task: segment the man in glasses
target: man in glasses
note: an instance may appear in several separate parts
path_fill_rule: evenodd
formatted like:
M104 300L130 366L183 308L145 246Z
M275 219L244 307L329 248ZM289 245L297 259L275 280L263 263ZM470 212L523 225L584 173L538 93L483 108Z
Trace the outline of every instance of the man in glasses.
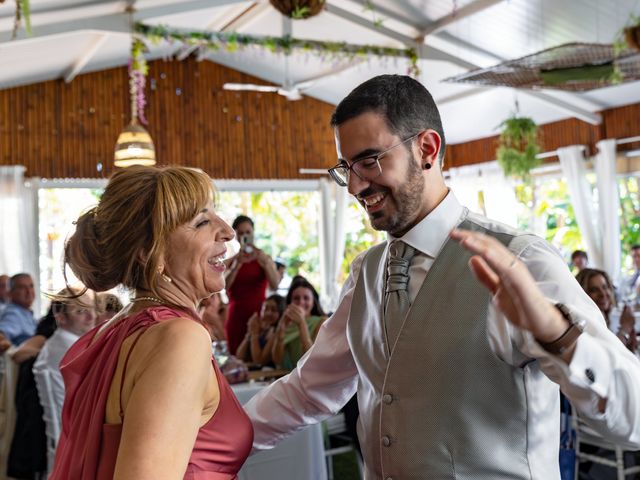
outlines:
M388 232L388 241L365 251L354 261L335 314L325 322L311 350L298 362L298 368L253 399L246 407L255 425L255 448L268 448L295 430L336 413L356 391L360 408L359 431L367 479L514 479L559 480L559 385L583 417L602 433L637 449L640 439L640 364L607 329L599 312L572 277L561 257L544 241L467 211L445 185L442 173L445 139L438 110L430 94L420 83L406 76L382 75L360 85L338 105L332 118L339 160L329 173L360 202L374 228Z

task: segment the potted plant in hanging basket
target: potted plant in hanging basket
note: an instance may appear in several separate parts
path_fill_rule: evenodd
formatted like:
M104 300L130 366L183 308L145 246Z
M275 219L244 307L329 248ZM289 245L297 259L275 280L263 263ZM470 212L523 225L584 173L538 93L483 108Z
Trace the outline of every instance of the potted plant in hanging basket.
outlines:
M294 19L306 19L316 15L321 12L325 5L325 0L270 0L271 5L284 15Z
M640 17L636 17L632 16L632 18L635 22L635 25L630 26L624 29L624 33L625 41L629 48L633 48L640 51Z
M499 140L499 146L497 150L497 160L506 175L528 181L530 178L530 171L542 162L536 157L540 151L538 128L535 122L531 118L514 116L501 123L502 131Z

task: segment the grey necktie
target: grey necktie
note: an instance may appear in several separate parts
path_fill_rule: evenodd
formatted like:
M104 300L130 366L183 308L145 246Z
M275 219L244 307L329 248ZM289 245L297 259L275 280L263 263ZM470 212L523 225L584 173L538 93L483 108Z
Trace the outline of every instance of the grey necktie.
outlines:
M408 292L409 273L409 268L411 260L415 254L415 249L400 240L394 240L389 246L389 251L387 263L387 278L385 290L385 327L390 348L395 341L408 310L411 304Z

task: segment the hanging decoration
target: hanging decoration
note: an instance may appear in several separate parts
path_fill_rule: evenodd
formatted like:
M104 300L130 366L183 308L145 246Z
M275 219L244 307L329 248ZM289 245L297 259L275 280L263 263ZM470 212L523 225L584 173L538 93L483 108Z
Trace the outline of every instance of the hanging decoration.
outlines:
M636 16L631 14L627 23L627 26L620 31L617 36L614 43L616 54L619 54L626 49L634 49L640 52L640 16Z
M131 102L131 122L120 134L117 141L114 154L114 164L118 167L127 167L133 165L152 165L156 163L154 145L149 133L140 123L147 124L144 109L146 104L145 93L145 86L148 67L144 54L145 45L141 38L133 36L129 66L129 90Z
M12 31L12 40L17 38L17 33L24 19L24 25L27 35L31 35L32 33L30 15L30 0L15 0L16 5L13 30Z
M417 50L410 48L402 49L372 45L359 45L340 42L300 39L289 36L277 37L255 36L233 32L186 31L173 29L163 26L150 26L138 23L135 27L136 32L144 36L152 42L158 43L163 40L171 43L179 42L192 46L212 51L221 51L232 53L252 47L266 50L273 53L279 53L290 54L294 51L314 54L327 61L352 60L356 58L384 57L405 59L409 62L407 73L415 77L420 75Z
M500 126L502 130L499 140L499 146L496 153L498 163L504 171L505 175L521 179L527 182L530 178L530 171L542 162L537 156L540 152L538 128L536 124L531 118L518 116L518 112L511 117L505 120Z
M288 17L297 20L306 19L316 15L322 11L325 5L325 0L270 0L270 4L279 11L279 12Z

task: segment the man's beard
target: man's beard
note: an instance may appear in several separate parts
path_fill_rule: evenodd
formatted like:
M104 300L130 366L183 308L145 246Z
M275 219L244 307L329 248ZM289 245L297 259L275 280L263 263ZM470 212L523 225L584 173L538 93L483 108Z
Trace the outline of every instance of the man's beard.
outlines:
M410 153L407 158L409 165L405 182L396 192L393 196L393 202L397 211L386 216L383 211L375 212L370 215L371 224L374 229L388 232L395 236L397 232L405 233L414 221L416 216L416 212L419 208L425 186L425 180L418 165L414 160Z

